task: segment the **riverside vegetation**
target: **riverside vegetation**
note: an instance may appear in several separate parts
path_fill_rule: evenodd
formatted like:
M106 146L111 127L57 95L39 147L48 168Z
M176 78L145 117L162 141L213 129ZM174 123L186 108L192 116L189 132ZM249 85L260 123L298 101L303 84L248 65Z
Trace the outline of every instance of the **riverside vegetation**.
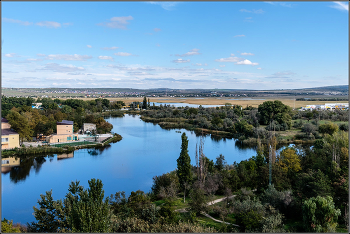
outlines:
M4 220L2 222L7 231L36 232L336 232L348 232L348 134L338 130L331 135L327 134L321 139L316 140L314 147L288 147L270 157L268 148L276 146L274 136L270 140L269 145L260 144L254 157L231 165L227 164L224 155L218 155L215 162L204 155L204 144L202 140L197 147L195 165L189 164L188 145L187 135L181 134L182 142L176 171L153 177L153 184L150 192L134 191L127 197L124 192L118 192L105 198L102 181L94 179L89 180L89 189L82 188L77 180L69 185L68 192L63 200L53 200L51 190L40 196L38 207L34 207L34 215L37 221L23 225L13 225L12 221ZM227 223L218 223L204 215L206 214ZM216 204L207 203L217 198L225 198ZM269 186L269 165L271 165L272 184Z

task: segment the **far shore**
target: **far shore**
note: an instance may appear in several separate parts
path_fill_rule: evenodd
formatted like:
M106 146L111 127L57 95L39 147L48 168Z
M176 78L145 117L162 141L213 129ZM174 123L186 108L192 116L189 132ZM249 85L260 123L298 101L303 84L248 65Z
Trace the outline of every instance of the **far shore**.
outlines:
M298 109L307 105L323 105L326 103L342 103L347 101L295 101L294 97L287 97L206 97L190 98L168 97L146 97L150 99L151 106L153 102L164 103L184 103L202 105L224 105L225 103L229 103L233 105L240 105L244 107L248 106L257 107L261 104L266 101L270 101L279 100L292 108ZM121 97L119 98L105 98L111 101L124 101L126 105L136 101L141 102L143 101L143 97ZM77 99L90 100L94 100L97 98L79 98ZM66 98L59 98L64 100L68 98Z

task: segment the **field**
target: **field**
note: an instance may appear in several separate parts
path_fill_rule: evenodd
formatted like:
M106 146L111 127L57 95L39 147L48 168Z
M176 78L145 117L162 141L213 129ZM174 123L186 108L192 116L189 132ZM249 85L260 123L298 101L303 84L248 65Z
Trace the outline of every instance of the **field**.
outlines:
M240 105L244 107L249 106L257 107L261 104L266 101L270 101L279 100L292 108L298 109L307 105L318 105L328 103L347 102L345 101L295 101L295 99L290 97L262 98L228 98L222 97L224 98L219 98L211 97L198 99L194 98L185 98L163 97L158 97L154 98L150 97L150 103L154 102L165 103L185 103L203 105L223 105L226 103L230 103L234 105ZM139 98L135 97L125 97L123 98L107 98L111 101L124 101L127 105L135 101L142 102L144 98L140 97ZM93 100L96 98L79 98L85 100Z

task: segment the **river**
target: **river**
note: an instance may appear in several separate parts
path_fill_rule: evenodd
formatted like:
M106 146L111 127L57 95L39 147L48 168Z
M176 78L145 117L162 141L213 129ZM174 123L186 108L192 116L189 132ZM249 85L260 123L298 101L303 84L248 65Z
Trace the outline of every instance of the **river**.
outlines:
M119 142L110 144L112 146L99 150L83 149L75 151L73 156L60 160L57 155L53 155L30 160L22 161L20 166L14 167L10 172L2 173L1 179L2 183L2 218L22 223L34 221L33 208L42 194L52 189L54 199L63 199L67 192L70 182L78 180L87 189L88 181L92 178L101 179L104 185L105 197L120 191L125 191L126 195L130 195L131 191L141 190L149 193L153 182L152 178L157 175L161 175L176 169L177 165L176 159L179 157L181 144L181 134L185 132L189 141L188 147L192 165L195 165L195 153L196 143L200 142L200 137L193 132L185 130L168 130L162 129L156 124L143 122L138 115L126 115L121 118L110 118L106 120L114 126L112 131L122 135L123 139ZM243 149L237 146L234 139L216 139L207 135L204 139L204 154L215 162L216 157L223 153L228 164L245 160L256 154L255 150L250 148Z

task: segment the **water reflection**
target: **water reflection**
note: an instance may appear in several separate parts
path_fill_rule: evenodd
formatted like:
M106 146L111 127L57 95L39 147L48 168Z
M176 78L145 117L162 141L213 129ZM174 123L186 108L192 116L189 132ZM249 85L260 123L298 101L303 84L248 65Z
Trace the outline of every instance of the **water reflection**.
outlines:
M46 161L45 157L35 157L37 158L32 158L24 159L20 161L20 166L16 166L11 169L10 174L10 178L11 182L16 183L23 181L28 177L32 168L34 169L36 174L40 171L42 164L46 162Z
M57 155L57 160L65 159L69 158L73 158L74 156L74 152L67 154L63 154Z
M6 158L2 158L1 168L1 172L5 174L9 172L10 172L13 167L21 165L20 164L20 158L16 157L10 157Z

